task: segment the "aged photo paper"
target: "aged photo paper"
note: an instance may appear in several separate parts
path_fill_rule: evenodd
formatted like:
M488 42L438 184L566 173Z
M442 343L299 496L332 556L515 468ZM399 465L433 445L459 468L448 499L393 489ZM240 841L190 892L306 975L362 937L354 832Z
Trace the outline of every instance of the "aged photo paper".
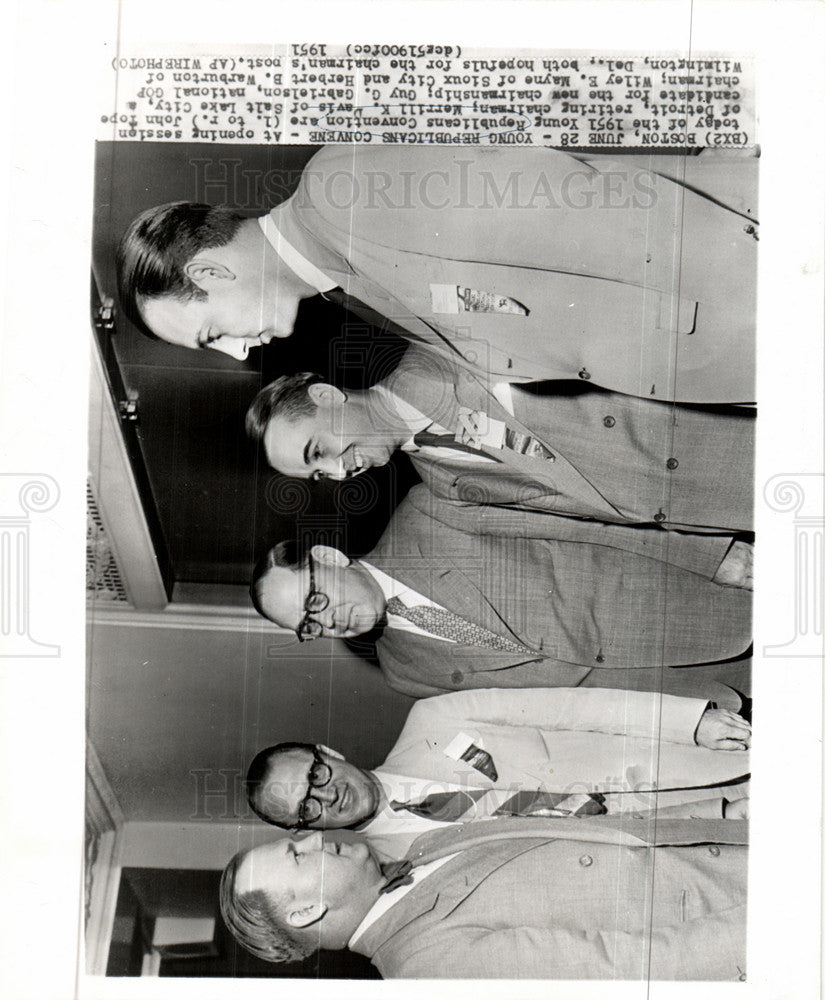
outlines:
M9 996L269 996L277 978L310 995L468 995L478 988L519 996L685 995L817 996L820 952L823 495L822 452L822 9L807 3L359 3L150 5L121 2L21 6L4 91L10 110L3 334L2 657ZM273 888L274 871L295 887L289 934L273 946L241 886ZM179 208L153 215L170 202L228 206L235 215ZM278 378L313 372L284 404ZM255 753L284 740L301 744L251 767Z

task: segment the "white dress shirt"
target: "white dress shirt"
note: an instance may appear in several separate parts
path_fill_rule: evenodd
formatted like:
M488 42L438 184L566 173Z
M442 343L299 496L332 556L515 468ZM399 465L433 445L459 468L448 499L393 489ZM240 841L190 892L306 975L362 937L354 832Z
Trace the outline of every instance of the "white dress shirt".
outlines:
M348 947L352 947L365 932L385 913L394 905L405 897L405 895L430 874L456 856L456 852L423 865L413 867L410 872L412 883L400 886L389 892L381 894L376 902L368 912L353 934L348 943Z

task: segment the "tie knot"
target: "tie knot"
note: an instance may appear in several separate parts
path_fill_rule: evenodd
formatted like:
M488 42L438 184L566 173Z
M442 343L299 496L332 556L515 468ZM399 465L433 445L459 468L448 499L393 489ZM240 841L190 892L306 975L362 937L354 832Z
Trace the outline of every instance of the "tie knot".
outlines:
M385 883L379 893L385 893L390 892L403 885L411 884L413 880L411 872L412 866L412 862L406 858L399 861L381 863L381 874L385 879Z
M401 617L407 609L401 600L397 596L393 596L387 601L386 608L387 612Z

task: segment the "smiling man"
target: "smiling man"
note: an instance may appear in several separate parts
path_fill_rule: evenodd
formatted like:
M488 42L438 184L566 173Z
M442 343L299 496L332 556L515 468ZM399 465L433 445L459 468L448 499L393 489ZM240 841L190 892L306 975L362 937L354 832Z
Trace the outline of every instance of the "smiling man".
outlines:
M258 752L248 769L246 788L250 807L262 820L287 829L356 829L382 858L402 858L417 835L442 826L510 816L632 815L665 818L744 818L747 814L750 725L735 713L710 707L706 700L638 692L559 688L516 690L493 689L448 694L419 701L413 707L393 750L379 767L366 771L327 747L301 743L281 743Z
M587 817L575 820L502 820L429 833L415 840L406 862L383 868L362 842L334 845L317 833L300 839L283 839L236 855L223 872L219 903L225 923L239 942L253 954L269 962L297 961L320 949L349 949L368 956L384 978L690 980L745 980L746 824L705 821L661 821L653 830L647 821Z
M470 523L463 530L439 521L430 493L420 484L402 501L376 547L363 559L352 560L339 550L322 544L303 548L293 541L279 543L257 564L251 587L252 602L261 615L294 632L302 642L323 637L353 638L381 626L375 649L388 684L417 697L470 688L586 686L660 691L709 698L737 711L740 702L724 684L748 694L747 663L719 662L742 656L750 641L750 591L712 582L714 559L705 575L666 561L679 559L678 546L659 552L653 539L650 556L643 554L647 541L642 528L623 529L638 534L636 551L574 541L475 533Z
M481 379L420 347L409 347L394 370L369 389L344 392L311 373L280 377L257 394L246 415L246 432L262 445L270 466L292 477L345 479L386 463L397 448L408 453L417 471L432 492L445 499L496 505L617 524L642 524L684 532L753 531L754 411L743 407L691 407L549 382L518 386Z

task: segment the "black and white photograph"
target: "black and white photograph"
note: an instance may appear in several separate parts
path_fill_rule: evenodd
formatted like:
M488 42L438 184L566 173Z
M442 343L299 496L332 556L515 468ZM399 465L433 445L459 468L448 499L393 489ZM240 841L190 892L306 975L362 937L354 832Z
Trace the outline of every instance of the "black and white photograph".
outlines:
M777 77L761 44L726 29L763 4L722 4L715 31L709 4L529 4L399 3L343 5L325 26L318 3L257 34L247 22L216 30L229 5L215 4L191 38L114 3L93 47L93 107L85 108L83 198L52 243L78 280L70 316L46 282L27 296L30 312L73 329L78 422L53 399L49 425L86 456L70 478L48 463L20 464L11 434L3 516L3 639L32 675L72 660L57 686L45 672L39 686L72 713L74 877L62 888L76 911L73 997L269 995L272 978L303 992L359 996L409 987L444 995L670 996L688 988L770 998L816 996L820 945L823 506L821 364L821 176L805 220L797 188L822 164L822 135L777 211L781 143L765 81ZM61 611L74 618L77 640L48 617L47 521L85 536L85 595L75 543ZM550 9L614 17L669 7L677 19L606 42L606 29L546 32ZM797 212L801 235L794 259L781 223ZM390 8L415 20L407 36L388 25ZM3 674L10 705L20 678ZM53 397L61 375L36 390Z

